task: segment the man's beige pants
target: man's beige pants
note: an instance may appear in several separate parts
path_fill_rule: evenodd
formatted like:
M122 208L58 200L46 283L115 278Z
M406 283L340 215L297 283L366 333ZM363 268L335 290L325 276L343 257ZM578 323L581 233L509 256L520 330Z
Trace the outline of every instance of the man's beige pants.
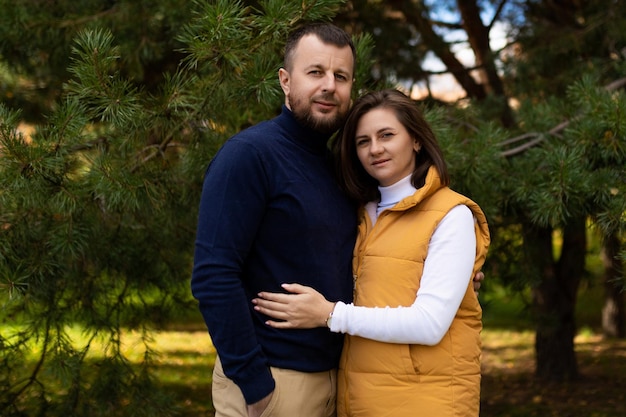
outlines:
M336 417L336 370L314 373L309 373L271 367L271 371L276 383L276 387L269 405L261 417ZM245 400L238 386L224 374L219 358L217 356L213 372L212 395L213 404L216 411L215 417L248 417Z

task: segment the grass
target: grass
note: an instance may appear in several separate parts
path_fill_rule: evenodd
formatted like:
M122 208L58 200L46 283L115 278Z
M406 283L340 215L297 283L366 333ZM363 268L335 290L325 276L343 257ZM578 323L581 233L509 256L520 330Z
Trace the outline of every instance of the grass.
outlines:
M578 313L580 331L574 342L581 376L579 381L560 384L539 383L534 377L534 333L522 296L508 294L497 288L484 295L483 366L481 417L622 417L626 415L626 340L607 340L599 336L601 298L601 288L583 286ZM183 417L202 416L213 416L210 398L210 384L214 353L209 337L201 324L197 328L182 332L176 331L161 332L156 335L155 342L163 354L158 376L177 396L183 409Z
M157 349L161 354L159 361L160 365L156 374L163 384L169 387L169 392L178 398L179 405L183 411L181 415L185 417L214 416L210 398L212 373L215 357L215 350L212 345L210 338L206 330L189 330L187 331L161 331L155 337L155 342Z
M483 332L483 374L481 416L486 417L557 417L620 417L626 414L626 340L605 340L593 333L585 331L575 339L577 356L582 377L579 381L562 384L540 384L533 378L534 362L534 333L530 330L507 330L486 328ZM203 330L181 332L173 331L160 332L155 338L156 345L162 353L158 377L177 398L185 417L200 416L213 416L210 398L211 372L215 353L207 333Z
M580 306L579 333L575 340L576 351L581 377L579 381L562 384L538 383L534 377L534 333L530 319L526 313L524 298L494 289L483 294L484 315L481 417L572 417L576 416L595 417L623 417L626 413L626 340L607 340L598 335L601 295L601 288L583 288ZM156 377L174 399L181 412L181 417L213 416L211 401L211 375L216 353L198 312L193 312L184 322L153 334L153 346L159 353ZM139 335L130 332L124 336L125 355L132 361L140 362L144 351ZM73 329L72 333L80 340L80 329Z
M526 416L591 417L614 417L626 415L626 340L605 340L598 335L586 333L578 335L575 340L576 351L581 377L578 381L560 384L540 383L533 377L534 365L534 334L530 332L508 332L500 330L492 331L486 330L483 335L483 376L481 416L516 417Z
M594 308L597 314L584 314L580 324L580 331L575 340L576 351L581 377L579 381L560 384L539 383L534 377L534 334L530 320L525 313L525 304L520 296L497 294L497 299L487 300L485 308L485 328L482 335L483 345L483 371L481 403L481 417L488 417L624 417L626 413L626 340L606 340L597 334L600 314L598 288L584 288L585 298L582 306L586 309ZM178 398L183 410L183 417L202 416L213 416L210 398L210 381L215 352L203 325L199 323L198 328L185 331L166 331L156 334L155 341L159 351L163 352L159 377Z

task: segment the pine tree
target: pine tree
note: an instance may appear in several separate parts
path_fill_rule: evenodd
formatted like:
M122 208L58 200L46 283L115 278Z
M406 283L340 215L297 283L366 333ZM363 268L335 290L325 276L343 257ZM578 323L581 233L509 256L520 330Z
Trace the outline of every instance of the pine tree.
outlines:
M619 335L619 323L624 323L624 275L619 263L624 257L624 146L622 96L625 70L623 1L557 1L506 2L455 1L419 2L354 0L349 3L354 7L341 17L354 21L355 26L366 26L359 18L369 19L367 26L380 39L395 45L388 55L392 59L377 61L379 73L396 74L401 67L405 83L419 79L428 73L420 70L411 71L409 66L421 64L416 58L407 66L404 59L416 52L430 51L438 56L466 93L461 110L451 106L439 139L445 142L454 187L473 197L488 213L493 239L486 267L488 276L500 278L517 289L532 289L531 305L537 329L537 376L553 380L574 379L578 374L574 345L576 332L575 309L579 286L586 273L585 256L589 248L587 224L591 224L604 243L607 265L608 303L603 315L605 322L613 320L613 335ZM491 51L489 37L496 21L505 24L509 46L501 51ZM475 66L463 64L452 52L461 42L469 45L475 58ZM401 29L386 30L390 21L395 22ZM365 3L377 10L364 12ZM411 33L403 38L397 33Z
M153 378L155 352L150 349L150 332L183 310L194 308L188 289L197 202L204 169L221 142L240 129L278 113L282 99L276 76L286 31L302 21L329 20L342 9L341 22L356 33L374 31L380 56L373 67L375 76L420 79L426 73L418 66L428 50L410 21L399 19L397 7L414 8L417 2L373 2L364 9L364 1L317 0L304 2L199 0L191 2L119 0L57 1L53 9L40 7L40 0L0 1L0 201L0 415L175 415L175 405ZM577 372L573 346L575 293L584 270L585 228L589 221L605 238L611 259L624 261L625 164L624 95L622 88L602 88L625 74L620 0L606 7L600 2L530 2L529 7L582 7L573 13L546 13L529 8L525 27L511 18L513 33L522 53L504 64L505 93L521 102L512 128L502 129L499 103L466 101L464 106L425 109L444 148L456 189L472 197L487 211L494 238L486 268L487 277L535 287L538 327L538 374L552 379L573 376ZM146 348L142 364L131 365L120 345L125 330L137 329ZM372 47L371 37L358 38L357 95L370 80L373 61L364 58ZM21 134L18 126L25 120L37 123L33 135ZM554 256L554 236L562 236L564 251ZM105 356L97 359L92 353L96 344L105 345ZM610 283L624 277L615 262ZM84 336L73 340L70 325L83 329ZM349 19L360 14L372 20Z
M72 45L62 97L53 104L29 137L17 130L25 114L0 104L0 326L0 413L4 416L45 415L105 416L175 416L175 404L154 378L155 354L150 343L151 332L184 309L194 308L188 289L199 193L204 169L220 144L239 129L277 114L283 100L276 76L282 57L281 49L288 31L299 22L329 20L341 1L286 2L274 0L259 2L259 8L246 7L241 1L194 1L193 16L173 34L183 59L173 68L166 66L156 85L147 85L129 71L127 39L114 37L112 31L96 24L79 31ZM122 348L122 335L129 330L139 332L145 353L139 365L132 364ZM357 49L363 57L370 43L365 37ZM103 357L92 355L97 345L104 345ZM72 338L71 328L79 326L82 338ZM110 7L131 7L123 2Z

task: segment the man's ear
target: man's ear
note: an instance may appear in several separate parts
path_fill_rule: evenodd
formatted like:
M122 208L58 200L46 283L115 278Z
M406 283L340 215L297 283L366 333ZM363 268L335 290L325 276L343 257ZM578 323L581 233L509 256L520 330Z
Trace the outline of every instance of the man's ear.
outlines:
M279 81L284 94L286 96L289 94L290 88L289 84L290 78L289 72L284 68L281 67L278 72Z

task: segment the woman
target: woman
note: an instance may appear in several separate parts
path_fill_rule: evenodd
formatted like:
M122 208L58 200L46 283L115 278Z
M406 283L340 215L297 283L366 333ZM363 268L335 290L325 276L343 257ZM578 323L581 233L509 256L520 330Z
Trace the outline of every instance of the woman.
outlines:
M268 320L267 325L279 328L307 328L327 325L331 331L347 334L340 364L338 382L338 415L363 417L400 416L478 416L480 397L480 352L481 310L470 280L483 264L489 243L489 232L484 214L474 202L448 188L449 178L442 152L431 129L412 100L398 90L385 90L365 95L355 103L336 145L343 187L350 196L363 204L360 214L359 233L353 256L354 288L354 304L328 301L313 289L295 284L283 285L290 294L262 293L253 301L257 310L277 320Z

